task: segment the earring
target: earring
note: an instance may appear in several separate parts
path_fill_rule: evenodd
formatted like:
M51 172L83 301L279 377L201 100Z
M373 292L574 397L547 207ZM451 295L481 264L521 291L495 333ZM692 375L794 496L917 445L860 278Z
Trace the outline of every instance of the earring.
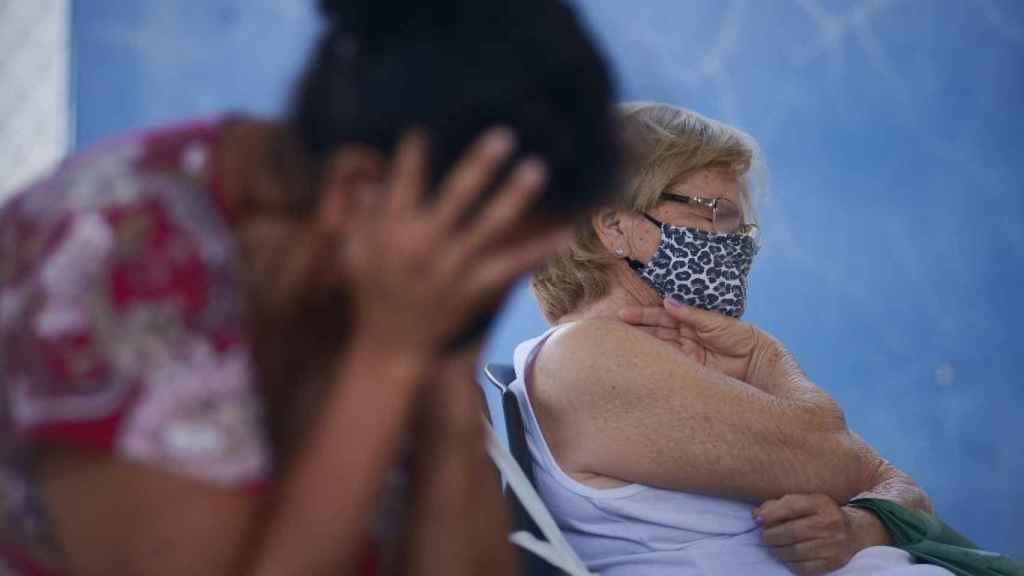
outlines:
M615 249L615 254L619 257L624 257L625 255L625 250L620 247Z

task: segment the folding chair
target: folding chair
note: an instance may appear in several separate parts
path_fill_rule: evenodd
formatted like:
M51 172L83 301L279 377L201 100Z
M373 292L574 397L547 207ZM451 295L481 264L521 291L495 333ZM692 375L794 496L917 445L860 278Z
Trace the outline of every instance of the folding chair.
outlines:
M505 449L497 437L493 427L489 426L488 450L496 466L501 470L507 485L506 495L512 512L513 532L509 539L521 548L520 563L524 576L586 576L591 575L567 542L537 493L532 460L529 452L518 400L510 387L516 376L513 367L507 364L489 363L484 368L484 374L488 382L497 388L501 395L501 403L509 449Z

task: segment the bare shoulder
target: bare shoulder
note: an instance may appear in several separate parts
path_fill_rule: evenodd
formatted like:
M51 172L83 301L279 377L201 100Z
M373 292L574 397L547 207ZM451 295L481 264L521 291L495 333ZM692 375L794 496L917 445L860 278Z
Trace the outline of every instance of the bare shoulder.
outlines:
M624 387L629 387L633 375L641 374L650 363L662 360L665 354L675 354L671 346L632 326L616 320L599 318L578 321L554 333L539 351L531 371L531 393L541 403L553 408L578 408L583 403L606 398L610 394L621 394Z
M623 360L626 355L623 351L632 351L661 343L657 339L640 330L621 321L602 318L595 318L575 322L552 334L541 350L536 362L539 365L548 365L553 368L565 370L570 375L586 368L594 362L614 362Z

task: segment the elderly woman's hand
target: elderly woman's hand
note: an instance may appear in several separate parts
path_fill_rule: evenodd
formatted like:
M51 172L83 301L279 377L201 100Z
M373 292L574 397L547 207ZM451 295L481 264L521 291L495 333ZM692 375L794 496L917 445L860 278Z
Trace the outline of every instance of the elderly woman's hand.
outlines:
M767 333L751 325L724 315L684 305L666 297L664 307L628 307L619 312L620 319L674 345L699 363L719 371L733 378L756 385L766 377L765 372L771 368L770 363L782 350L781 344Z
M796 494L765 502L752 513L762 527L762 539L773 555L798 575L817 575L833 571L845 566L856 553L869 546L889 544L888 535L878 519L871 512L847 506L840 506L829 496L821 494Z

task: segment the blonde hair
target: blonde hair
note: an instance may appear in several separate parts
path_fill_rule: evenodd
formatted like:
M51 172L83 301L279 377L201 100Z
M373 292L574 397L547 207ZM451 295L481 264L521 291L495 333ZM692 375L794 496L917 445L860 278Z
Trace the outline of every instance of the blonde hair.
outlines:
M654 208L663 192L694 172L706 168L727 169L741 181L741 202L747 222L754 222L753 180L750 176L759 156L756 141L745 132L688 110L660 103L635 102L618 106L618 129L624 151L620 192L614 201L623 208L645 212ZM587 219L579 224L575 237L568 248L554 257L531 278L531 286L548 321L553 322L583 305L606 295L609 285L609 270L619 258L608 251L598 237L591 221Z

